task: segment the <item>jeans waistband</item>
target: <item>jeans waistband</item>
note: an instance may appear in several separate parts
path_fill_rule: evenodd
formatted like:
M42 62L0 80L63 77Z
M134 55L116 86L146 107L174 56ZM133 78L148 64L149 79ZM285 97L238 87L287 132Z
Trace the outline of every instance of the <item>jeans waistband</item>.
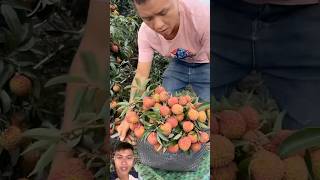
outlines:
M197 67L205 65L210 63L191 63L181 60L176 59L172 59L172 63L176 63L187 67Z

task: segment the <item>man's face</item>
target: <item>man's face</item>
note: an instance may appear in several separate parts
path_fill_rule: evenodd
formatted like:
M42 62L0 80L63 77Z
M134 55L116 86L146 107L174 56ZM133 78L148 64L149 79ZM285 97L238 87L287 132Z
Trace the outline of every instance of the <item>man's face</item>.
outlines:
M133 151L130 149L124 149L126 150L122 150L115 152L114 160L115 164L116 172L117 170L118 175L126 175L130 173L128 172L132 169L134 162L134 158Z
M136 8L139 15L146 24L147 25L152 29L163 36L164 38L169 39L173 39L178 31L179 27L179 17L178 4L178 0L147 0L145 3L141 4L137 4L135 3Z

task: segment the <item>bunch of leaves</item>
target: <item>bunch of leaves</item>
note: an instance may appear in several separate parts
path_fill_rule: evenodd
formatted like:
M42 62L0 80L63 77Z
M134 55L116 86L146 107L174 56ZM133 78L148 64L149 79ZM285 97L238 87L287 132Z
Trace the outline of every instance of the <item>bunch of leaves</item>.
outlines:
M49 128L42 127L30 129L24 132L24 136L30 138L37 140L28 147L23 153L27 152L34 149L46 149L43 153L34 170L28 175L30 176L42 172L51 163L54 153L54 149L59 141L65 141L79 156L87 161L87 166L93 168L96 172L96 177L100 177L104 175L105 169L105 156L100 152L99 154L100 149L103 144L103 140L105 132L105 120L108 114L108 110L106 106L97 103L97 99L105 98L104 94L106 94L104 86L106 82L104 72L100 72L94 57L91 53L82 53L82 61L84 64L86 76L89 78L85 80L83 77L70 75L69 74L60 76L53 78L47 82L46 87L47 87L63 83L74 83L82 86L78 89L75 95L74 101L70 111L71 111L74 127L71 131L62 133L60 130L52 126Z

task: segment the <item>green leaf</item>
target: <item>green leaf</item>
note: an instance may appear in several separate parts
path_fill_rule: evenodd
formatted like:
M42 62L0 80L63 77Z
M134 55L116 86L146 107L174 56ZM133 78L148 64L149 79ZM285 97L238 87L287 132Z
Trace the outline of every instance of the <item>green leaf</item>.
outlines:
M169 141L169 139L163 135L163 134L158 132L157 135L158 133L159 137L165 141Z
M238 169L239 167L239 179L245 179L250 180L249 170L251 159L252 158L248 158L243 160L239 163Z
M147 122L142 118L140 118L140 122L144 123L143 124L143 125L150 127L153 125Z
M285 157L291 154L299 151L305 149L320 145L320 128L306 128L296 132L291 135L280 145L279 150L279 154L281 157Z
M45 153L42 154L35 167L33 170L28 176L29 177L37 173L39 173L43 171L46 166L50 164L53 159L53 158L55 151L56 144L54 144L50 146Z
M94 104L93 106L95 96L97 89L98 88L87 88L87 90L84 97L83 96L83 100L80 104L80 111L83 112L90 112L94 111Z
M48 140L38 140L40 141L35 141L37 142L33 143L27 147L27 149L22 152L21 155L23 155L28 152L33 150L49 146L56 141Z
M3 112L4 113L6 113L10 110L11 106L11 99L10 97L5 90L2 90L1 93L0 99L2 104Z
M86 122L94 119L98 119L98 115L96 113L88 112L82 112L84 113L80 113L75 120L76 121L82 121Z
M209 129L209 127L205 124L201 122L197 121L196 122L198 125L200 129Z
M95 175L95 178L98 178L102 176L102 177L106 175L107 173L106 168L101 168L95 173L94 177Z
M88 82L81 77L69 75L67 74L68 75L63 75L50 79L44 86L44 87L48 87L54 85L64 83L86 83Z
M198 107L198 111L203 111L210 108L210 103L209 102L205 102L203 103Z
M31 49L35 44L35 39L33 36L31 39L21 46L20 46L18 50L21 51L27 51Z
M90 80L95 81L99 79L101 79L102 73L101 75L100 69L97 63L97 60L94 54L90 52L82 52L80 55L82 61L85 69L85 71L87 75Z
M61 132L57 129L41 128L33 128L35 129L30 129L25 131L22 135L25 137L28 137L41 140L42 139L48 140L49 139L59 140L61 136Z
M174 136L173 140L177 140L182 136L182 132L180 132L180 133L175 136Z
M75 95L73 104L72 105L71 112L71 116L72 120L74 120L78 113L79 112L82 101L86 93L87 87L86 88L82 88L78 89Z
M274 132L280 131L282 128L282 122L284 117L286 113L286 111L282 111L277 117L277 118L274 124L273 131Z
M22 31L22 26L18 17L15 11L10 5L2 4L1 7L1 12L5 20L8 25L9 29L16 35L20 36Z
M233 140L232 142L235 146L236 147L242 146L250 144L248 141L244 140Z
M9 79L10 78L12 77L15 71L13 66L8 64L4 64L4 67L3 72L0 72L0 89L2 88Z
M73 140L68 140L68 143L67 141L68 146L72 148L76 146L78 143L79 145L80 140L81 142L82 136L83 135L81 135L77 136L78 137L71 139Z

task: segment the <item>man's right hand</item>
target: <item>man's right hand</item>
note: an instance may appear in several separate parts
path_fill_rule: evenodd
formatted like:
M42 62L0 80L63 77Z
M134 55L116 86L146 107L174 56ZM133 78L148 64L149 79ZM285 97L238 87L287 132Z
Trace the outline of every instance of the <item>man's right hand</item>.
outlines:
M124 141L124 140L126 136L130 126L129 121L128 123L125 117L124 119L120 124L117 129L118 134L119 132L120 141Z

